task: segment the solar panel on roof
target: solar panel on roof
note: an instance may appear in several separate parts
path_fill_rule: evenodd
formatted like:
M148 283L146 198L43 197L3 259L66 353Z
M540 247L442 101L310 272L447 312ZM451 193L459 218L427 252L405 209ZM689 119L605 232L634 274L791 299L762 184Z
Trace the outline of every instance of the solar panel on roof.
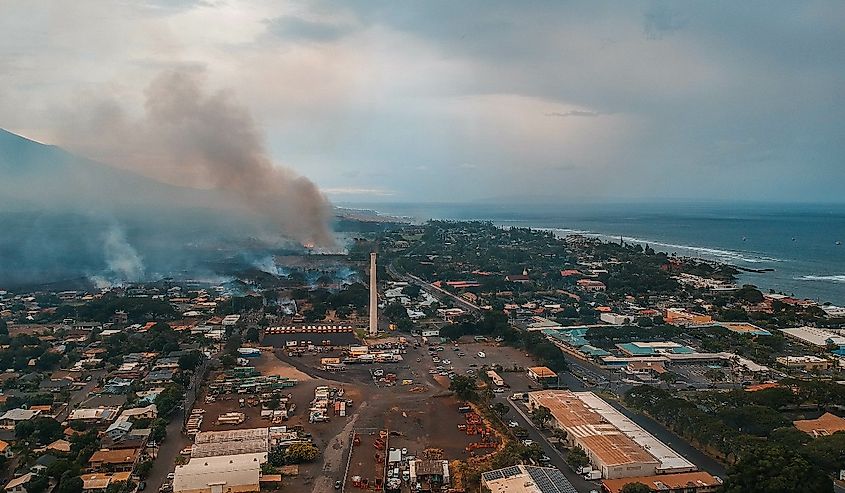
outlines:
M533 467L525 467L526 471L538 487L542 493L577 493L577 491L573 486L559 470L551 468Z
M501 470L495 470L482 473L482 478L486 481L491 481L501 479L505 477Z

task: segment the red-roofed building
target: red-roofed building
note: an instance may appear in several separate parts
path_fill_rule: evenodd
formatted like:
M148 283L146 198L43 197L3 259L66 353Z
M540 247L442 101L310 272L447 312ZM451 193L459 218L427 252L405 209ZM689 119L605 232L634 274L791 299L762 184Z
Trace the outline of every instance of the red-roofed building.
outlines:
M588 292L602 292L606 290L606 285L602 282L597 280L587 279L582 279L577 281L578 287Z

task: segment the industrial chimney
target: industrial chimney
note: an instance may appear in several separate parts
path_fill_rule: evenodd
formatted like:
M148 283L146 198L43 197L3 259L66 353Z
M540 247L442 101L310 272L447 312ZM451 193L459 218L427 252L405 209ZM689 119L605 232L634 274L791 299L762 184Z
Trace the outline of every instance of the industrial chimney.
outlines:
M374 338L378 332L378 301L377 286L376 263L377 254L373 251L370 255L370 278L369 282L370 286L369 313L369 335Z

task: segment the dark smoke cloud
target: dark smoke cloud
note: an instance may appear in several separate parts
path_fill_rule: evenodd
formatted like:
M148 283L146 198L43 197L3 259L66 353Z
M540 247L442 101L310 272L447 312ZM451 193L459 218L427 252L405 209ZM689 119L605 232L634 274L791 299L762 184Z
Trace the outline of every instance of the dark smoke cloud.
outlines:
M269 157L262 137L249 111L237 102L229 91L210 92L205 90L202 75L188 71L169 71L156 78L145 91L144 112L138 116L130 116L123 105L112 99L98 101L89 108L75 111L77 120L83 114L84 122L66 125L60 138L63 146L103 162L133 169L139 173L184 185L212 187L228 197L235 199L253 211L273 220L282 234L304 244L329 246L334 244L328 226L332 207L313 182L289 169L275 166Z

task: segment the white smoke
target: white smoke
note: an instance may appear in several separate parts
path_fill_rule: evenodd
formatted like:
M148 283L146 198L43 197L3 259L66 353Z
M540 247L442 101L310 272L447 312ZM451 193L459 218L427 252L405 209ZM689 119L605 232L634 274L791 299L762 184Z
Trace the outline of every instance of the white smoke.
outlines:
M201 74L184 70L165 72L151 82L145 93L146 101L141 115L133 115L121 100L107 97L82 108L76 108L59 137L62 146L106 163L119 163L151 176L174 174L182 178L176 180L180 185L211 187L274 222L280 233L305 245L331 247L335 244L329 226L332 215L330 204L313 182L288 168L276 166L269 154L259 127L246 107L240 104L230 91L209 91Z
M141 257L135 249L128 242L122 229L114 225L105 232L103 240L104 257L109 271L115 278L121 281L128 281L133 282L142 280L144 276L144 265Z

